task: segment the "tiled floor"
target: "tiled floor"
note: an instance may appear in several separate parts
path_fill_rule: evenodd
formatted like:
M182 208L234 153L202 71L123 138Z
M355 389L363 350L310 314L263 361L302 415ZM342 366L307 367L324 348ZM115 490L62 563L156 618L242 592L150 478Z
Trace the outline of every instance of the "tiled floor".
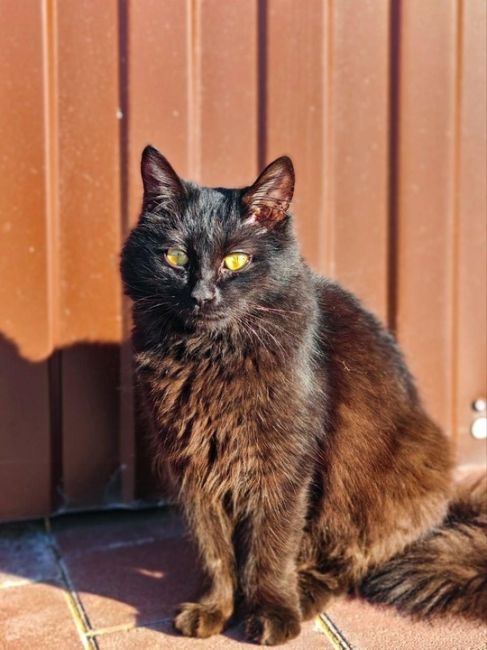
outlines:
M0 648L11 650L70 650L74 648L97 648L101 650L164 649L238 650L251 647L244 639L239 628L229 630L225 635L202 641L182 638L171 630L171 617L177 603L191 598L200 580L194 550L184 534L180 519L171 510L151 510L138 512L117 512L62 517L44 522L0 526ZM452 622L439 625L413 624L389 611L383 611L361 601L344 601L333 603L321 620L306 624L300 637L286 646L290 650L330 650L334 648L368 650L487 650L487 631L474 625Z

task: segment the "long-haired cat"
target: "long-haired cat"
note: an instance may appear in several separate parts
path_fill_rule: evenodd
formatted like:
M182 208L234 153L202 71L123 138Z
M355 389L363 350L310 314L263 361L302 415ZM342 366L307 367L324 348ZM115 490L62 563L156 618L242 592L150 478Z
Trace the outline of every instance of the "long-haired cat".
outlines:
M403 612L426 616L449 612L485 619L487 606L486 496L480 483L453 497L450 448L446 438L425 412L396 341L354 296L333 282L313 274L300 255L289 210L294 188L292 160L284 156L271 163L251 186L241 189L207 188L181 180L159 151L147 146L142 157L144 196L141 217L124 246L121 268L125 289L133 302L136 371L150 422L154 456L169 472L201 554L207 582L199 602L182 604L173 624L184 635L204 637L221 632L237 610L245 619L249 638L266 645L281 643L299 634L301 621L320 613L331 596L357 590L372 601L395 604Z

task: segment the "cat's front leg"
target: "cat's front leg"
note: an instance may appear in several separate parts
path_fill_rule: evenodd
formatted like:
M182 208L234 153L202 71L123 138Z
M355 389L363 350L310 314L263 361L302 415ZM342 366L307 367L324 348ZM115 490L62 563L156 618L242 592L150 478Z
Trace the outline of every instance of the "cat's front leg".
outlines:
M301 625L296 564L296 558L303 527L305 511L305 488L287 485L281 485L275 489L275 494L263 493L252 514L245 563L241 576L241 585L245 600L247 613L246 630L250 639L264 645L274 645L286 642L299 634Z
M207 581L206 591L197 603L182 603L174 620L174 627L185 636L204 638L220 633L233 613L236 582L235 560L231 536L231 528L230 523L222 507L207 500L201 494L189 499L186 507L187 517L200 550Z

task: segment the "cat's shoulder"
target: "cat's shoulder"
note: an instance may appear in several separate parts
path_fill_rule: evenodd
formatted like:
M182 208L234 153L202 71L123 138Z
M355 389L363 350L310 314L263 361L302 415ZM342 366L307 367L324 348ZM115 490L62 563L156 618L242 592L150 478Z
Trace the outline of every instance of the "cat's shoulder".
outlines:
M313 282L320 313L322 329L328 333L335 332L350 339L355 339L363 342L367 340L367 344L379 343L388 347L395 347L395 341L394 337L387 328L373 312L369 310L357 296L334 280L313 273Z
M365 307L358 297L351 292L336 281L313 272L312 276L315 294L321 310L325 310L327 313L360 314L370 313Z

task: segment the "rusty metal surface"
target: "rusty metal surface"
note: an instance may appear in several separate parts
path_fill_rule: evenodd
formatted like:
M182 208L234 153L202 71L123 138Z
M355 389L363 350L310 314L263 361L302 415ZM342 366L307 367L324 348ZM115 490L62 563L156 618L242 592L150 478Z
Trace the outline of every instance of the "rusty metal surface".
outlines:
M458 163L457 209L456 255L457 265L456 286L457 296L454 308L456 317L454 354L456 378L454 395L455 415L454 428L457 432L459 445L459 458L465 463L486 463L486 442L472 438L469 430L474 414L471 408L472 401L487 395L487 161L487 95L486 72L487 50L487 4L482 0L463 3L462 28L459 41L461 91L458 98L459 122L457 159Z
M402 3L400 43L399 115L397 245L397 302L396 331L432 415L447 431L452 429L452 334L454 261L452 255L457 216L454 207L455 179L455 134L457 126L456 103L457 81L457 47L458 4L453 0L437 3L425 3L420 0Z
M118 0L64 0L56 3L55 30L56 48L57 140L57 188L58 234L56 251L59 294L58 334L57 347L81 342L118 343L121 337L120 303L121 297L118 269L118 257L121 239L120 208L120 169L118 112L119 108Z
M46 358L52 349L51 316L51 284L49 274L48 238L49 234L47 154L44 129L46 110L44 90L46 72L45 67L44 17L39 1L33 0L19 3L14 0L1 0L0 38L2 53L0 60L0 137L1 145L0 168L0 213L1 217L0 240L0 331L6 337L14 341L23 357L35 360Z
M108 0L101 5L95 0L64 0L55 5L54 26L56 76L57 182L57 231L55 257L58 290L57 347L62 350L60 409L62 420L62 483L59 487L58 502L67 507L85 507L106 501L105 492L111 491L112 497L119 499L112 486L119 462L118 447L118 349L112 346L121 341L121 293L118 269L118 258L121 242L120 195L118 6L117 0Z
M0 516L7 519L25 516L38 516L50 510L51 500L49 382L48 361L38 361L47 357L52 348L50 326L50 288L48 268L47 231L48 232L45 152L43 122L45 116L43 54L43 18L40 4L34 0L19 3L11 0L0 4L0 41L2 48L0 61L0 378Z
M326 218L331 235L326 272L331 273L362 298L369 307L386 322L388 311L388 223L389 142L392 117L389 104L389 55L390 3L385 0L361 3L347 2L333 4L329 36L331 47L329 63L331 67L328 140L324 142L329 164L327 177L329 202Z
M195 130L192 136L195 141L191 174L197 180L209 186L245 185L252 181L257 172L257 72L257 3L253 0L223 3L218 0L204 0L195 4L195 15L193 21L193 107L190 128Z
M460 462L481 463L485 443L470 437L471 401L486 394L486 52L486 6L484 0L425 2L286 0L62 0L0 0L0 393L0 519L34 516L62 508L85 508L154 497L155 493L132 384L129 305L122 299L117 266L120 243L137 216L141 198L138 156L147 142L160 147L183 176L212 185L241 185L252 181L262 165L285 152L294 158L298 181L294 208L304 254L315 269L338 278L396 330L431 413L457 442Z
M328 145L326 130L329 118L326 106L329 94L329 85L322 83L326 72L330 30L327 24L329 7L318 0L302 3L291 0L270 0L261 15L264 25L261 41L261 73L264 77L261 100L262 114L260 153L262 165L283 154L290 154L295 162L297 180L293 208L297 216L296 225L307 258L315 267L324 269L326 265L326 194L325 189L326 179L325 150Z

